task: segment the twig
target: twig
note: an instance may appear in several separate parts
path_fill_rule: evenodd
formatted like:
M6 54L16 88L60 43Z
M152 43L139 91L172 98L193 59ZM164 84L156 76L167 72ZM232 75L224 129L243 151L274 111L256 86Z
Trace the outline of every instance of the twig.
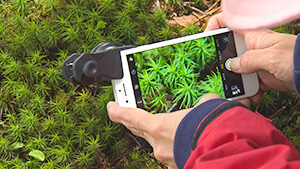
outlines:
M213 5L209 7L210 8L206 10L207 12L213 9L220 1L221 0L217 0Z
M9 101L9 103L17 105L16 104L16 102L14 101Z
M168 113L169 113L177 106L178 102L176 102L171 106L172 107L168 109L167 112Z
M142 147L139 141L132 135L128 133L126 134L133 139L138 145L138 149L141 149Z
M184 3L183 5L188 7L193 10L198 12L204 15L207 15L207 13L202 11L202 10L199 9L192 6L188 5Z
M273 117L282 112L287 108L288 104L284 106L270 116L269 117L269 118L273 118Z
M84 87L85 91L88 92L89 91L87 87L85 85Z
M3 112L3 108L1 108L0 115L0 119L2 119Z
M152 166L153 166L153 164L151 160L151 159L155 161L155 163L159 165L161 168L165 168L165 165L164 165L155 158L149 155L146 151L142 146L140 143L132 134L128 133L126 134L133 139L138 145L138 149L140 150L145 154L149 161Z
M255 112L257 112L260 105L260 103L258 103L258 105L256 107Z
M221 7L219 5L216 9L215 7L219 4L220 0L217 0L213 5L208 8L205 12L201 11L202 12L196 11L204 15L200 16L198 16L200 15L194 12L192 14L199 19L195 22L198 22L208 16L212 16L212 15L221 11ZM187 3L189 2L185 2L185 5L189 4Z
M216 8L215 8L208 12L208 15L213 15L213 14L221 11L221 6L220 6Z
M215 13L219 13L217 12L221 11L221 7L218 7L216 8L211 11L206 14L208 15L204 15L200 16L196 13L193 12L193 13L198 19L198 21L197 22L205 18L205 17L213 15Z
M74 89L75 92L80 86L81 85L77 85Z

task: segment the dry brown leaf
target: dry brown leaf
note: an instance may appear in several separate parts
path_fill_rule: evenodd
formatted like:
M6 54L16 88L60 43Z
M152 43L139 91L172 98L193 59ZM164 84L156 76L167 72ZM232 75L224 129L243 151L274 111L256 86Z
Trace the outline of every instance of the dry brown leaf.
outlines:
M195 16L191 14L192 15L185 15L178 17L173 17L173 20L169 20L168 23L170 25L178 24L184 27L186 27L191 24L196 23L198 20Z

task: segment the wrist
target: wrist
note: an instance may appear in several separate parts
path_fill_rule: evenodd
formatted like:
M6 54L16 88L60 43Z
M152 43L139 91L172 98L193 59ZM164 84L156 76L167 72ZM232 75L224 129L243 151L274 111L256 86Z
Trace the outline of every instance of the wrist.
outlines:
M207 101L199 105L193 109L183 118L178 127L175 135L174 144L174 157L176 164L179 168L183 168L184 165L188 158L189 158L191 150L191 146L194 135L201 121L211 112L217 108L221 105L227 102L227 100L223 99L213 99L208 101Z
M293 80L295 89L299 96L300 96L300 33L299 33L296 40L294 51L294 63L293 76Z

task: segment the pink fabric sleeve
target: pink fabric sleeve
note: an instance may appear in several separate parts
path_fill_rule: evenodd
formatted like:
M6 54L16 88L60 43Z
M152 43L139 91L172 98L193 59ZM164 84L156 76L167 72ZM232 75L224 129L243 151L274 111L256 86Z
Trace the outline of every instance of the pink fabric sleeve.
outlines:
M296 169L300 169L300 156L297 150L284 135L271 124L270 120L257 113L254 113L243 107L235 107L226 111L211 122L203 131L197 141L197 145L195 149L191 151L191 154L184 167L186 169L194 168L238 169L242 168L245 169L255 169L253 168L268 169L287 168Z
M280 0L223 0L221 4L223 13L223 17L224 21L228 27L234 30L250 30L262 28L273 28L287 23L300 18L300 0L284 0L286 1Z

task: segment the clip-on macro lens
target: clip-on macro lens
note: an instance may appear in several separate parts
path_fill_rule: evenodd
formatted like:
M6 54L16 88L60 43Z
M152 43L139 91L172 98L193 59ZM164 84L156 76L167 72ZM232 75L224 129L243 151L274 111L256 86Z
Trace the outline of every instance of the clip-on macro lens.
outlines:
M81 54L75 53L70 56L63 62L62 69L64 78L69 81L75 84L80 84L85 86L101 81L106 80L123 79L122 61L121 63L120 51L126 49L134 47L132 46L121 46L115 43L109 42L102 42L92 49L91 53L83 53Z

